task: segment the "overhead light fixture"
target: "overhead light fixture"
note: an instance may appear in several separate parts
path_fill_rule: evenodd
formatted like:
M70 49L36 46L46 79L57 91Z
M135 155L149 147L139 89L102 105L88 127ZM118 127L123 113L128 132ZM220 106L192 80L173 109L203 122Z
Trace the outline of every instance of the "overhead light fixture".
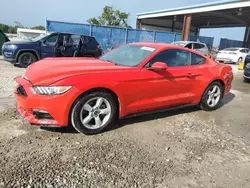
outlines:
M243 15L242 10L242 8L239 8L237 14L238 16L242 16Z

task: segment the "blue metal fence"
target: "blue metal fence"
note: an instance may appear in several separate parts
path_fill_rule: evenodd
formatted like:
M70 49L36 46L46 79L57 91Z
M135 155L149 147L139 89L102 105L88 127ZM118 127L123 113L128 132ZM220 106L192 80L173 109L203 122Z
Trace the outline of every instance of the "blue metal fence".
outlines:
M220 42L219 49L220 50L231 47L242 47L243 45L243 41L239 41L227 39L225 38L221 38Z
M153 31L133 29L119 28L115 27L99 26L87 24L72 23L47 20L46 24L46 28L48 32L67 32L77 34L82 34L94 36L100 44L105 51L112 47L118 46L122 44L134 42L153 42L170 43L174 41L178 41L182 39L182 34L180 33ZM200 36L199 39L200 41L212 46L214 38L210 37L204 37ZM190 36L189 40L196 41L196 36Z

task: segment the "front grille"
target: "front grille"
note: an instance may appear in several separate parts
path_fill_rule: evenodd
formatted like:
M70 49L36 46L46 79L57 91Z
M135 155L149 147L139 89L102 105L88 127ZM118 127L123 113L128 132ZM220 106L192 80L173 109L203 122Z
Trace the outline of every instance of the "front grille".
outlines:
M27 94L25 90L22 85L19 85L17 89L17 94L23 96L27 96Z

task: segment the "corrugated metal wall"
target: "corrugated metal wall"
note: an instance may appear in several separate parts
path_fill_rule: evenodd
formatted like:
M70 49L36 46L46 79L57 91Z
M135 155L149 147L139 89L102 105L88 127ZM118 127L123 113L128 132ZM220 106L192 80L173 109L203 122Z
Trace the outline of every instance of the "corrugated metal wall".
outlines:
M66 32L78 34L82 34L94 36L100 44L104 50L104 51L112 47L115 47L122 44L134 42L153 42L172 43L170 42L181 40L182 33L178 33L166 32L154 31L142 30L132 29L120 28L112 27L100 26L85 24L70 23L54 21L47 20L47 32ZM210 37L199 37L199 40L211 46L213 45L214 38ZM191 41L195 41L197 37L193 36L189 36Z
M243 41L232 40L224 38L221 38L220 42L219 49L220 50L231 47L242 47L243 45Z

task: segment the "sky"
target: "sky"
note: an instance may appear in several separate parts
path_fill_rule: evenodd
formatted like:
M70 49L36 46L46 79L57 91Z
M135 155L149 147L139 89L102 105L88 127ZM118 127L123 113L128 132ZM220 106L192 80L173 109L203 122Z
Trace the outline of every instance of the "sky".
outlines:
M86 23L86 19L87 20L92 17L96 17L100 15L104 6L108 5L125 12L129 12L130 16L129 23L134 29L136 24L136 13L160 10L164 9L181 7L211 2L215 2L219 0L152 0L154 1L148 0L0 0L0 23L10 25L14 25L14 21L17 21L21 23L25 26L30 27L37 25L41 25L45 26L45 22L46 18L50 20L71 22L82 23ZM243 40L244 34L244 28L229 28L224 29L209 29L201 30L200 36L208 36L215 37L214 45L218 45L221 37L226 38L237 40Z

